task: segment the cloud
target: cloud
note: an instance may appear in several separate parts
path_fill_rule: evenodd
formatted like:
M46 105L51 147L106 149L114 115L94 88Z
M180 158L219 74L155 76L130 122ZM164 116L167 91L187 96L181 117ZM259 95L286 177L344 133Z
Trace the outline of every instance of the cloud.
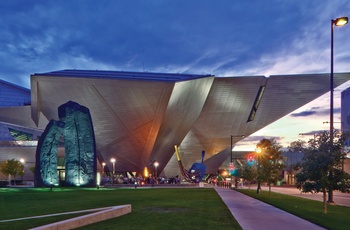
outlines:
M316 106L318 107L313 107L309 110L295 112L290 114L291 117L301 117L318 116L322 116L329 115L330 111L329 108L321 107L320 107ZM333 110L334 115L342 113L341 112L341 108L339 107L334 107Z
M38 1L31 4L25 4L21 1L1 2L0 6L3 20L0 24L2 30L0 60L0 76L19 83L21 78L28 79L30 73L63 68L79 68L87 66L88 69L108 68L113 70L188 73L211 73L217 76L258 75L321 72L328 71L329 36L329 18L333 11L345 11L350 7L346 6L339 7L346 2L339 0L331 3L307 2L300 0L289 2L274 0L267 1L242 2L223 1L219 4L207 0L197 1L153 1L149 2L139 1L107 1L99 2L87 0L83 1ZM347 48L350 44L343 44L343 47L335 46L336 71L349 71ZM347 30L337 31L337 39L345 38L350 36Z
M289 2L277 0L246 2L223 1L219 4L210 0L194 1L179 0L175 2L170 0L158 1L108 1L98 2L89 0L81 1L57 1L39 0L34 2L14 0L0 2L0 10L2 17L0 24L2 35L0 39L0 78L29 88L29 74L64 69L96 69L159 72L214 74L218 76L233 76L305 73L329 72L330 36L330 19L350 12L350 7L346 0L322 1L324 2L298 0ZM335 72L348 72L349 68L350 28L348 26L335 29Z
M316 114L316 111L302 111L304 112L294 113L289 116L295 117L299 117L310 116Z

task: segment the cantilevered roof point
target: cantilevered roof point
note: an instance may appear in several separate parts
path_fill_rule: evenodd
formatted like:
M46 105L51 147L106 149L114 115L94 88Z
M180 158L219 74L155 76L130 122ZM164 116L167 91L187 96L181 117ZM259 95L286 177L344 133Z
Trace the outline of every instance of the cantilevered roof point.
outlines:
M85 78L90 78L113 79L137 80L156 81L170 81L172 82L192 80L207 77L214 76L210 74L201 74L203 75L195 74L189 74L167 73L145 72L135 72L119 71L97 70L84 70L68 69L63 70L55 71L44 73L36 73L32 76L38 76L55 77L59 76L62 77Z

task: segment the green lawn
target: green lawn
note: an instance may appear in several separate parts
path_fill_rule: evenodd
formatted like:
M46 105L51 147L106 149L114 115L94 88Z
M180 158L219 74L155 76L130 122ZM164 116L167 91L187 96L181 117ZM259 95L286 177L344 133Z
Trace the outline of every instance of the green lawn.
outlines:
M56 188L51 191L48 189L25 189L8 188L4 189L0 189L0 220L19 218L71 211L127 204L132 204L132 213L123 216L98 223L84 228L85 229L168 229L242 229L241 228L214 189L200 188L164 188L144 188L132 189L128 188L108 189ZM64 216L0 223L0 229L26 229L58 221L64 219L70 218L75 215Z
M323 214L323 202L318 201L290 196L278 193L271 192L271 195L269 197L268 191L263 191L259 194L256 193L256 190L238 189L238 191L272 205L293 214L309 221L315 223L328 229L333 229L346 230L350 229L350 207L332 205L328 205L327 210L328 210L327 214Z

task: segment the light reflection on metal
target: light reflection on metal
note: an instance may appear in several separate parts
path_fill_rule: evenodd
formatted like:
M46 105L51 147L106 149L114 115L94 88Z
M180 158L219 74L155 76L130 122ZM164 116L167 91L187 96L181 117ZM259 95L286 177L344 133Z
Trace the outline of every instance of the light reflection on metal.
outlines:
M36 147L38 143L38 141L0 141L0 146L5 147Z

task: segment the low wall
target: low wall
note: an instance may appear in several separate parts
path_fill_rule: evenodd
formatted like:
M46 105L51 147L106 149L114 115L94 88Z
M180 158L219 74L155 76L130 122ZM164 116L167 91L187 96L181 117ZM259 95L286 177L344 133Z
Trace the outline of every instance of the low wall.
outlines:
M113 218L121 216L127 214L131 212L131 205L129 204L127 205L109 207L104 210L86 215L66 220L46 225L35 228L32 228L32 230L65 230L77 228L87 225L102 221Z

